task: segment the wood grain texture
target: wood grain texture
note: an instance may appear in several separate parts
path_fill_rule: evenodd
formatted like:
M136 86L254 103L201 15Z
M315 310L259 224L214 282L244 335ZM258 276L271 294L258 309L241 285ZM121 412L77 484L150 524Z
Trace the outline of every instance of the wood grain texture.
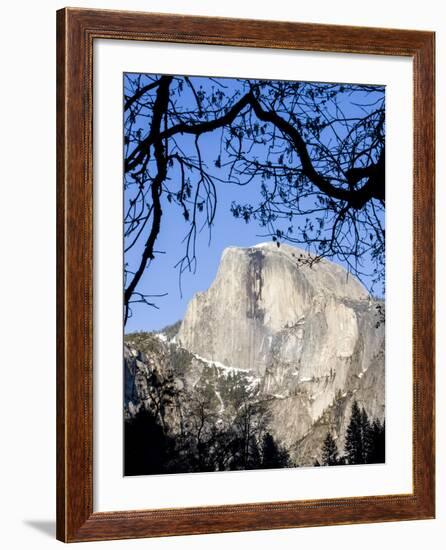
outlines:
M429 518L434 517L435 502L434 407L434 53L434 34L430 32L321 25L107 11L68 9L57 12L57 469L57 538L66 542L236 531ZM93 366L93 264L93 154L92 145L93 41L98 38L277 48L315 51L410 56L414 64L414 258L413 390L414 402L413 427L413 494L289 502L235 505L163 510L128 511L108 513L93 511L93 401L92 388Z

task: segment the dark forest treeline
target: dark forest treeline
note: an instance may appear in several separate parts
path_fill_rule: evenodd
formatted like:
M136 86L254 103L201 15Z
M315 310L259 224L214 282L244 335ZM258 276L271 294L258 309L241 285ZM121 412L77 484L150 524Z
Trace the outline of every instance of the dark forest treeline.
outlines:
M382 425L378 419L370 420L365 410L360 408L357 402L353 402L349 424L347 428L344 447L344 453L340 456L335 440L330 432L327 432L322 448L322 463L316 462L316 466L322 465L327 466L350 464L354 465L359 464L366 464L381 463L385 462L385 421Z
M182 433L171 434L165 424L161 423L153 410L143 408L131 418L125 420L125 475L138 475L260 469L294 467L299 466L291 461L288 451L279 444L268 430L268 415L263 405L248 403L242 405L232 423L228 425L218 421L218 417L208 412L205 401L198 401L187 423L188 429ZM385 461L385 425L376 420L370 421L364 409L360 409L356 401L354 401L345 440L344 453L340 455L333 437L329 431L322 446L321 462L316 461L315 466L330 465L380 463Z
M205 427L205 419L197 415L196 429L183 434L172 435L165 431L151 411L142 408L133 418L125 420L125 475L137 475L259 469L280 468L293 466L286 450L278 444L272 435L259 424L259 412L248 404L237 416L232 425L223 427L217 423L210 431Z

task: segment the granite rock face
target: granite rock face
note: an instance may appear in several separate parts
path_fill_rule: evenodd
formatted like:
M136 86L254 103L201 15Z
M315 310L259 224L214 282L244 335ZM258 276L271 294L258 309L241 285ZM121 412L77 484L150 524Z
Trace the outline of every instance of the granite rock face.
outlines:
M286 447L298 465L313 465L320 455L322 442L328 430L332 432L342 448L353 400L357 400L371 417L383 420L385 411L384 374L384 304L373 300L364 287L340 265L324 260L315 263L305 251L289 246L267 243L248 248L229 248L224 251L216 278L208 290L197 294L192 299L172 345L184 350L194 358L190 371L197 372L197 361L206 366L215 365L220 369L236 369L249 374L249 385L255 383L257 399L267 402L270 413L270 432ZM221 401L222 391L217 391L216 407L226 408Z
M178 341L186 348L205 357L262 374L274 358L293 364L301 377L325 374L328 364L334 360L342 361L351 356L358 336L358 320L354 309L348 306L349 301L361 302L369 300L365 289L341 267L328 261L321 261L310 266L303 263L309 257L304 252L286 245L278 248L273 242L251 248L229 248L224 251L215 281L207 291L195 295L189 305L178 335ZM319 345L316 358L314 345L317 340ZM281 340L281 346L277 341L278 336Z
M271 397L272 427L276 436L288 446L307 436L315 424L338 401L345 403L335 430L343 441L350 404L354 398L360 400L368 413L382 420L384 416L384 324L382 320L382 304L373 301L366 290L357 280L338 264L325 260L311 264L311 258L302 250L282 244L279 249L275 243L266 243L250 248L229 248L224 251L216 278L208 291L196 294L190 303L176 339L181 346L208 359L251 371L262 379L262 393ZM310 460L306 451L300 459Z

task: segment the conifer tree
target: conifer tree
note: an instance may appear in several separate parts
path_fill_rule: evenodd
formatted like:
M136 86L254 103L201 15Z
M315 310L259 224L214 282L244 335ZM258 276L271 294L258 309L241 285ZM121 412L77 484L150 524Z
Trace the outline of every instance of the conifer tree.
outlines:
M369 457L369 463L385 463L385 423L381 424L379 420L375 419L371 426L371 432L372 450Z
M352 404L352 410L349 424L346 431L345 450L346 457L349 464L364 464L362 429L362 416L361 411L356 400Z
M330 432L327 432L324 442L322 450L322 461L323 465L330 466L337 465L339 460L338 454L338 450L334 439Z
M364 408L360 409L356 401L353 403L349 426L346 433L345 448L345 457L348 464L360 464L381 463L385 461L385 427L376 419L371 423L367 414Z
M361 411L361 433L362 437L363 459L363 463L370 463L371 459L374 449L373 450L374 444L373 439L372 428L367 414L364 408Z

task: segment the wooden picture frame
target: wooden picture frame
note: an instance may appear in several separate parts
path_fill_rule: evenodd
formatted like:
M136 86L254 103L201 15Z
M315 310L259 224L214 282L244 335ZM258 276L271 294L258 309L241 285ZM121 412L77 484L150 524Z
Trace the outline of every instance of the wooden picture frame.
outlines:
M171 15L66 8L57 12L57 539L67 542L223 532L433 518L435 513L434 382L434 33L429 32ZM414 101L413 332L413 492L408 494L217 506L175 509L93 512L93 206L93 149L92 145L93 115L93 42L97 39L150 41L348 53L406 56L414 60Z

